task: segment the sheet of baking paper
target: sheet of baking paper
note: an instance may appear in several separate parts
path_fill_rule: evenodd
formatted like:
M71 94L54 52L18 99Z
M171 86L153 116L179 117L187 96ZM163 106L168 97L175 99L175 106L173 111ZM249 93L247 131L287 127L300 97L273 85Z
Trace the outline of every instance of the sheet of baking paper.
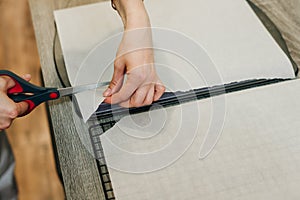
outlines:
M189 0L185 1L179 0L150 0L145 2L153 27L159 27L153 30L153 41L155 49L155 60L160 77L169 90L182 90L241 80L257 78L289 78L294 77L292 67L289 61L248 5L245 0ZM113 61L122 35L112 36L122 31L123 25L117 13L112 9L109 1L101 3L55 11L55 19L69 78L72 85L77 85L100 81L110 81L113 70ZM101 92L88 92L76 95L84 120L88 119L103 99ZM180 76L182 82L175 78ZM180 81L186 85L180 85ZM94 51L89 54L93 47Z
M169 108L161 111L154 111L124 118L114 127L105 133L101 138L107 164L110 166L109 171L116 199L129 200L153 199L160 200L168 199L177 200L185 199L226 200L244 200L257 199L261 200L270 199L278 200L285 199L300 199L299 187L300 181L300 137L299 133L300 127L299 119L300 115L299 101L300 97L300 85L300 79L226 95L226 115L220 140L210 155L203 160L199 159L199 152L204 136L210 128L210 123L214 107L211 100L206 100ZM167 165L166 160L170 161L170 157L174 157L174 153L180 156L172 163ZM182 152L182 146L190 144L186 150ZM190 113L190 118L185 118L184 112ZM193 123L198 120L198 127ZM168 151L172 145L173 151ZM158 166L162 168L154 170ZM186 124L191 125L190 129ZM199 118L194 118L196 114Z

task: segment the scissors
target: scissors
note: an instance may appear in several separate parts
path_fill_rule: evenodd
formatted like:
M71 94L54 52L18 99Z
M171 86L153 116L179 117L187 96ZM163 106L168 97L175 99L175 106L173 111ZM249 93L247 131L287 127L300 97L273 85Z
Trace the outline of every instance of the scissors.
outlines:
M12 72L7 70L0 70L0 75L7 76L14 80L15 86L11 88L7 91L8 96L16 103L24 101L28 103L29 107L26 113L27 114L29 113L40 104L47 101L52 100L58 99L61 97L68 96L89 90L91 90L109 85L110 82L99 82L101 83L82 85L73 87L59 88L46 88L37 86L30 83L25 80Z

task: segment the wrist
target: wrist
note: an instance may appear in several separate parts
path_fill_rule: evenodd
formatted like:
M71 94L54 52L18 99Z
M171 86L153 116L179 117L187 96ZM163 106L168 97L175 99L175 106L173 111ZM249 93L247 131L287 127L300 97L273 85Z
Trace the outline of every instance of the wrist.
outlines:
M146 27L150 27L150 21L147 13L146 11L144 12L138 12L128 13L125 20L124 21L124 28L128 30L129 29L142 28Z
M122 10L126 11L126 12L131 10L135 8L136 6L140 6L143 5L143 1L145 0L111 0L111 5L113 9L118 10L121 8Z
M134 28L141 27L148 27L150 23L149 18L143 3L143 0L112 0L112 5L118 12L122 20L125 27L130 27Z

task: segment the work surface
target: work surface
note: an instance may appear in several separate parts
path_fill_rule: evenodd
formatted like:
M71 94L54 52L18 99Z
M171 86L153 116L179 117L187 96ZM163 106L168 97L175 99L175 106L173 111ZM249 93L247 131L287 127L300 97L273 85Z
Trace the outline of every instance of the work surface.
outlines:
M55 140L58 156L60 167L62 173L67 199L102 199L104 196L101 186L96 162L93 158L83 146L77 134L72 114L72 104L69 98L64 98L58 101L49 102L49 107ZM53 14L53 10L81 5L90 3L99 2L99 0L42 0L30 0L31 11L37 40L45 86L58 87L62 86L57 74L53 52L53 48L55 32L55 26ZM300 5L297 0L280 0L273 1L253 0L273 21L277 25L286 41L292 56L299 67L300 61L300 31L299 27L300 23L300 17L299 15Z

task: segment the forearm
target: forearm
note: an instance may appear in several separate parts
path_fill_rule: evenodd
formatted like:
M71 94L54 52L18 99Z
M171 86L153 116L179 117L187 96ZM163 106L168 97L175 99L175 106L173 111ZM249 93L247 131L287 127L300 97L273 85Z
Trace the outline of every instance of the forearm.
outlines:
M142 0L112 0L112 2L115 8L118 12L123 22L124 26L124 28L128 30L131 29L146 27L150 27L150 23L148 15Z
M152 33L149 18L142 0L112 0L112 5L118 12L122 19L125 29L122 40L119 47L114 64L114 73L108 89L102 94L106 97L105 102L112 104L118 104L124 107L137 107L149 105L154 101L156 101L161 97L165 90L165 88L156 73L154 65L154 59L152 45ZM124 83L125 75L126 73L126 80Z

